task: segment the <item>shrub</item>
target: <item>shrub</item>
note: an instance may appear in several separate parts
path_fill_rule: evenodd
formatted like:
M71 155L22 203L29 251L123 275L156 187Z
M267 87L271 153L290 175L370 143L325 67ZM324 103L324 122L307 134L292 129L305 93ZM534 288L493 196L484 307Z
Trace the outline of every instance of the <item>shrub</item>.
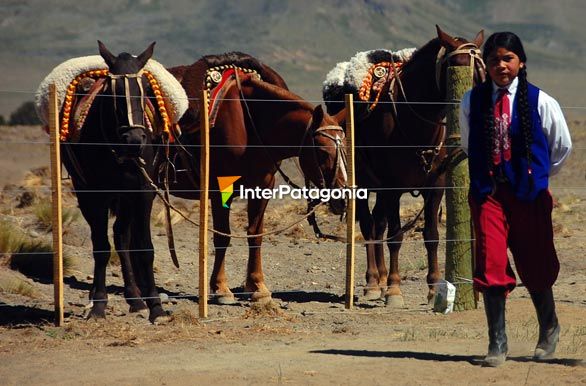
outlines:
M13 225L4 221L0 223L0 252L6 257L7 263L11 269L16 270L27 276L43 279L51 279L53 271L53 261L52 244L46 241L32 239L25 235ZM64 253L63 258L63 268L64 274L69 274L74 266L73 259Z
M50 201L41 201L35 206L33 211L39 221L41 227L48 232L52 230L52 205ZM72 223L77 220L80 216L80 212L77 208L73 207L65 208L65 206L62 210L62 223L64 228Z
M41 122L36 113L35 106L33 101L27 101L20 105L10 116L9 125L39 125Z

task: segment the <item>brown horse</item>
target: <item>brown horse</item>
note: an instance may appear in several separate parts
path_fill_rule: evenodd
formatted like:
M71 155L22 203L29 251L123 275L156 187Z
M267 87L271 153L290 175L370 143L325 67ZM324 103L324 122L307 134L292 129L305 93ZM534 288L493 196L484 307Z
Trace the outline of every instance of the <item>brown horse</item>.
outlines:
M441 123L446 113L446 66L470 66L476 82L484 80L484 67L478 47L483 43L483 31L479 32L472 42L459 38L453 38L436 26L438 36L416 51L403 65L395 80L386 74L395 72L399 58L394 57L387 51L373 51L365 53L370 60L373 83L371 98L364 103L355 103L356 117L356 144L357 182L359 186L376 192L376 202L371 212L367 199L357 200L357 213L362 233L366 241L367 264L365 298L371 300L385 296L387 305L403 306L398 265L398 255L403 237L399 212L401 196L407 192L423 196L425 225L423 232L428 262L427 282L429 287L428 301L435 295L434 285L440 278L437 256L438 238L438 211L444 190L445 178L439 167L446 156L446 149L442 146L445 139L445 130ZM349 68L353 62L347 64L339 64L330 74L329 78L336 71L347 74L342 82L327 80L324 84L324 98L330 114L338 112L343 106L340 102L344 92L354 93L357 101L365 89L360 89L348 81ZM382 241L388 225L387 242L390 253L390 274L386 268ZM380 69L380 62L391 63L387 70ZM379 74L380 81L374 82Z
M344 145L344 131L332 117L324 113L321 106L314 107L286 89L285 83L277 73L248 55L237 53L218 56L207 56L192 65L169 69L182 83L190 98L200 98L201 89L208 88L212 96L210 119L213 124L210 130L210 196L212 208L213 227L224 234L230 234L229 216L231 197L225 207L222 203L217 180L219 176L241 176L234 184L235 196L240 186L247 188L274 188L275 176L283 159L298 157L304 176L319 188L342 188L346 183ZM249 257L245 286L246 292L252 292L252 301L269 300L271 295L265 283L262 267L261 248L262 236L248 237ZM234 296L229 287L225 269L225 255L231 237L214 233L215 260L210 282L211 291L221 305L234 302ZM199 199L197 168L182 166L186 163L192 165L200 157L197 148L187 146L190 154L176 147L178 156L171 155L171 159L175 159L176 169L191 169L187 176L177 172L177 183L170 185L174 195L190 199ZM260 197L248 199L248 235L260 235L263 231L263 218L269 199ZM195 102L189 110L188 116L180 122L183 133L179 141L185 145L199 144L199 134L191 129L198 125L199 107ZM330 201L330 207L339 213L343 209L343 203Z

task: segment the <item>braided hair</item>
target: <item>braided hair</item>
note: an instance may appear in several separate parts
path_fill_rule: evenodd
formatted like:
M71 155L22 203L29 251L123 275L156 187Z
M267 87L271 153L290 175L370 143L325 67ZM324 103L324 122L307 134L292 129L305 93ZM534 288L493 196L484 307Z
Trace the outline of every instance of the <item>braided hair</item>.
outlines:
M533 143L532 122L532 118L528 101L528 92L527 69L526 63L527 59L521 40L517 35L511 32L498 32L491 35L487 40L484 46L483 55L483 60L487 63L488 56L494 51L499 48L504 48L509 51L514 52L524 64L519 70L517 77L519 81L517 91L517 106L520 122L520 126L524 141L525 153L528 167L529 187L533 189L533 179L531 165L533 155L531 149L531 144ZM484 116L486 133L485 138L485 148L487 153L488 169L491 176L493 175L492 153L495 139L494 122L494 113L491 92L486 92L484 103L485 118ZM488 90L492 90L490 84L492 81L487 73L486 85Z

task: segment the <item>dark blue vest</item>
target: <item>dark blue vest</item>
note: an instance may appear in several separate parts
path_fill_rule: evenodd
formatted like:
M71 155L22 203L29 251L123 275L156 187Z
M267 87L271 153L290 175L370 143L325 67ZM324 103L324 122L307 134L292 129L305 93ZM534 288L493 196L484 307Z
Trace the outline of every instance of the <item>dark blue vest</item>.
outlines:
M510 161L502 162L499 166L504 174L508 179L517 197L522 200L527 201L534 200L540 191L547 188L550 169L549 149L546 136L543 132L541 120L538 110L539 89L531 84L528 84L528 99L532 121L533 142L531 146L532 154L531 166L533 179L533 188L530 187L524 137L520 125L520 120L517 107L517 97L512 105L512 120L510 130L512 145L512 157ZM486 82L472 89L470 104L469 129L470 128L468 149L470 181L470 190L474 197L482 201L491 193L493 186L493 181L489 173L489 164L493 160L487 160L485 125L483 106L485 106L487 98L491 98L492 90L492 82Z

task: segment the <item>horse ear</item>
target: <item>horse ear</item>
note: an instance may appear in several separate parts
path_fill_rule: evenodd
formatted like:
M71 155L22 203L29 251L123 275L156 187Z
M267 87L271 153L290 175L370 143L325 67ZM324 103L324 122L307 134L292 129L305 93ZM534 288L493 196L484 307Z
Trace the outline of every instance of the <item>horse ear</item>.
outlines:
M140 63L141 67L142 68L152 56L156 42L152 42L147 49L137 57L138 62Z
M313 120L314 124L318 124L319 125L322 121L324 117L324 113L323 109L321 105L319 105L314 109L313 114Z
M474 39L474 43L477 47L481 47L484 41L484 30L480 30Z
M109 68L112 66L116 58L106 47L100 40L98 40L99 52L102 57L105 61Z
M458 44L455 39L440 29L439 25L436 25L437 34L439 39L441 43L444 47L450 47L454 48L458 46Z

